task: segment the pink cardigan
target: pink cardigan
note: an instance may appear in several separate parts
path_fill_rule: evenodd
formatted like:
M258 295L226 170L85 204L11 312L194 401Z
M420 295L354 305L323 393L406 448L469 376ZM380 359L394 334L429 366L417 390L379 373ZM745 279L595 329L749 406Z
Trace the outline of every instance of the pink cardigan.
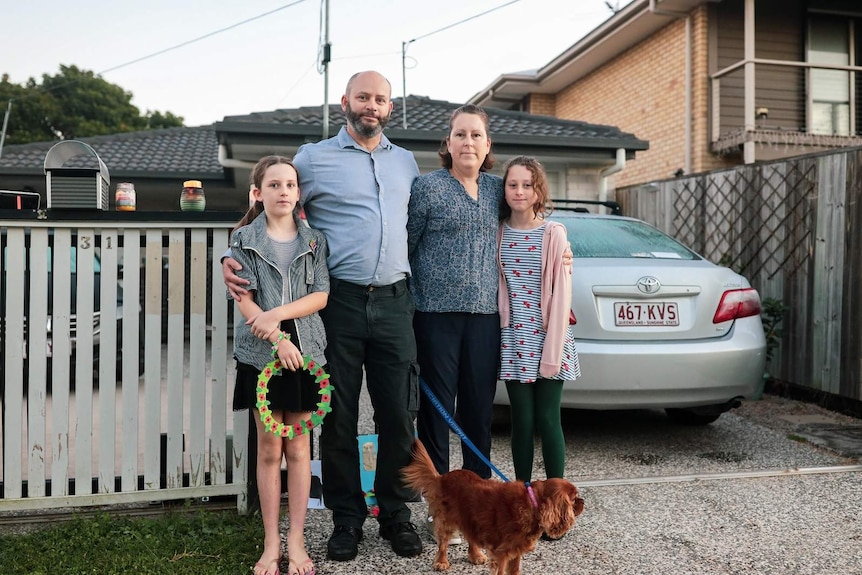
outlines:
M564 225L558 222L547 221L542 242L542 260L541 303L543 327L546 333L540 364L540 377L549 378L558 374L561 368L563 348L569 323L571 304L571 282L572 268L563 264L562 257L568 245L567 231ZM500 252L503 224L501 224L497 233L499 286L498 291L498 305L502 329L510 324L510 304L507 286L500 259Z

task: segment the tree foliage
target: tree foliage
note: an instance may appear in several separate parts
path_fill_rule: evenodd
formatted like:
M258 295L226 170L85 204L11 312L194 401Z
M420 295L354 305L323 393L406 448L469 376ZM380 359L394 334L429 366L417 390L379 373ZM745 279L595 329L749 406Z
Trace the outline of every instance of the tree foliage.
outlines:
M61 65L57 75L43 75L40 84L32 77L23 85L11 83L6 73L0 79L0 114L4 114L8 108L8 101L12 101L5 144L20 144L38 141L48 141L153 129L183 126L183 118L169 112L149 111L144 114L131 103L132 94L119 86L108 82L91 71L82 70L74 66Z

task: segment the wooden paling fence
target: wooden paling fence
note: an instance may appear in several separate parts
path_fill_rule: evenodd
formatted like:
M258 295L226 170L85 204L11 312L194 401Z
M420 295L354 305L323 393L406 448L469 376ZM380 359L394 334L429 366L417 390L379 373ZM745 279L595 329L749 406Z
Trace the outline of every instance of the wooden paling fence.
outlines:
M248 416L232 412L233 367L231 343L233 304L226 299L219 258L228 244L229 232L241 214L195 214L195 221L177 219L185 214L107 213L66 215L61 219L0 215L0 267L3 271L0 360L0 511L111 504L233 495L241 512L247 507Z

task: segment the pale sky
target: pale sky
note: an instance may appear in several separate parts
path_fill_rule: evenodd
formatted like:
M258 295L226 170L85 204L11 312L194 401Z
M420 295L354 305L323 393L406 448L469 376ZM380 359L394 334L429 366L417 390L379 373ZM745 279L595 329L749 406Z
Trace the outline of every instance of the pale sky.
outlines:
M317 71L318 47L323 38L321 16L325 0L133 0L109 2L105 0L43 0L36 2L0 0L0 75L6 73L15 84L59 73L61 63L92 71L133 94L132 103L142 110L169 111L184 118L187 126L210 124L227 116L323 104L325 95L325 76ZM329 41L332 46L328 94L329 104L338 103L349 76L359 70L376 69L393 83L393 97L402 97L402 43L417 39L406 47L406 94L462 103L494 81L501 74L541 68L612 15L604 0L516 0L381 0L377 2L329 0ZM611 4L627 5L631 0L610 0ZM205 35L204 39L173 48Z

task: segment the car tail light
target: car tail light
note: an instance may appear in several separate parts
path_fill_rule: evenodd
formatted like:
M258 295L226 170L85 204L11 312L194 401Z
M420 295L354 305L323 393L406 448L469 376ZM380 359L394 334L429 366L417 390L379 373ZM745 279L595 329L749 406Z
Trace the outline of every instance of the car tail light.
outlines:
M573 310L570 310L569 325L576 325L577 321L574 313Z
M724 292L714 316L713 321L716 324L740 318L752 316L760 314L761 310L761 305L759 296L756 290L752 288L729 290Z

